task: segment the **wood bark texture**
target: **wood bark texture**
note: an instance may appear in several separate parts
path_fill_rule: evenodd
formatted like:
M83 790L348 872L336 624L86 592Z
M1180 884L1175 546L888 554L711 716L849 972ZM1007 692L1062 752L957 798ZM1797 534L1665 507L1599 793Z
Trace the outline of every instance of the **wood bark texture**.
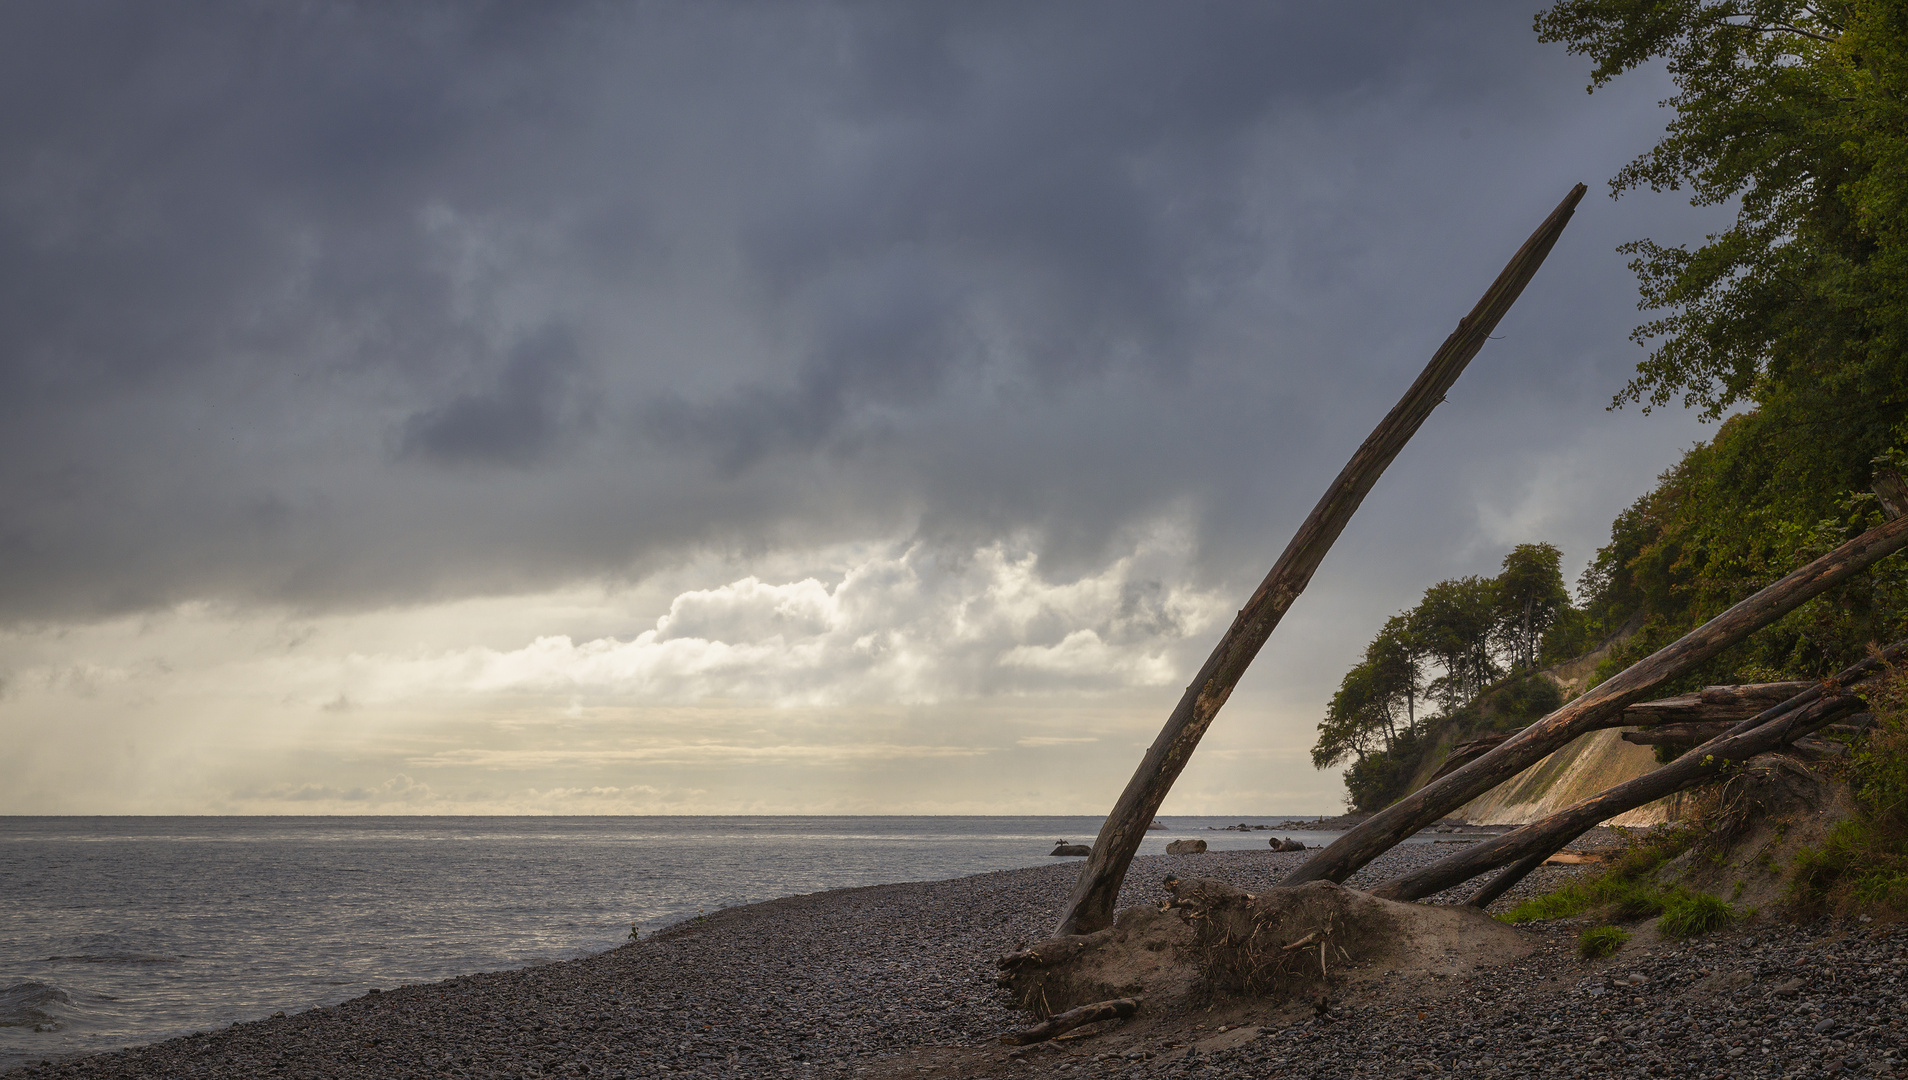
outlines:
M1901 517L1908 512L1908 484L1899 472L1893 469L1882 469L1876 473L1872 485L1885 514L1892 519Z
M1773 683L1709 686L1696 693L1634 704L1624 709L1621 718L1624 724L1639 725L1718 721L1738 721L1752 716L1803 691L1812 684L1805 680Z
M1908 515L1877 526L1747 598L1695 630L1574 699L1475 760L1401 800L1358 825L1285 877L1279 884L1290 886L1313 880L1340 882L1400 841L1527 768L1585 732L1613 725L1626 707L1843 580L1908 544Z
M1693 747L1727 732L1732 725L1726 721L1705 721L1667 724L1639 731L1627 731L1620 733L1620 740L1639 745L1684 745Z
M1456 745L1450 752L1430 779L1434 781L1476 759L1512 736L1510 732L1487 734Z
M1838 693L1821 698L1777 721L1738 735L1719 738L1642 777L1615 786L1546 817L1375 887L1371 894L1384 899L1410 901L1437 893L1501 866L1534 856L1541 861L1601 822L1678 791L1711 781L1729 765L1776 749L1818 727L1866 707L1863 701L1851 694Z
M1867 677L1908 653L1908 642L1899 642L1871 657L1733 727L1665 766L1592 796L1544 818L1377 886L1371 894L1386 899L1409 901L1437 893L1490 870L1513 863L1527 871L1595 825L1680 790L1708 782L1731 764L1781 748L1820 728L1866 709L1864 701L1841 688Z
M1113 908L1129 864L1157 810L1215 716L1282 617L1306 585L1347 522L1384 471L1438 404L1542 263L1586 190L1579 183L1519 250L1469 315L1463 318L1399 402L1366 439L1306 519L1254 594L1240 611L1167 720L1107 818L1058 922L1058 935L1088 934L1111 924Z
M1111 1019L1123 1019L1133 1015L1141 1003L1139 998L1121 998L1084 1005L1056 1015L1035 1026L1001 1036L1000 1042L1010 1045L1028 1045L1050 1039L1085 1024Z

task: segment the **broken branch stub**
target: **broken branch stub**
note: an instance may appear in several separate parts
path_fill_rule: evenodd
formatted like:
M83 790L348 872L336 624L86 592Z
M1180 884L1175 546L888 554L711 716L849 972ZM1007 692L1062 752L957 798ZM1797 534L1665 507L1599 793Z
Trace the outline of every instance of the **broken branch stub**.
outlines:
M1123 1019L1132 1016L1139 1008L1142 999L1130 997L1086 1004L1053 1016L1041 1023L1000 1037L1002 1043L1021 1046L1029 1045L1050 1039L1087 1024L1112 1019Z
M1207 728L1282 617L1301 592L1371 487L1435 408L1543 262L1586 190L1578 183L1516 254L1469 315L1462 319L1406 393L1359 448L1312 511L1189 686L1107 818L1060 919L1058 935L1088 934L1111 925L1114 905L1130 862L1157 810Z
M1877 526L1747 598L1701 626L1535 722L1484 755L1405 797L1347 832L1280 882L1287 886L1315 880L1341 881L1410 835L1508 779L1588 731L1609 726L1631 704L1847 578L1908 545L1908 515Z

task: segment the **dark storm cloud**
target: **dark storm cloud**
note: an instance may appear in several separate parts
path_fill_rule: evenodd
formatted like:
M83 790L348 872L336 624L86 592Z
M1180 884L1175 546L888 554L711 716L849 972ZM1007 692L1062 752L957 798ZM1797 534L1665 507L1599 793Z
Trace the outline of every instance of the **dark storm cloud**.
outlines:
M592 412L588 401L578 399L580 357L571 335L560 327L548 327L528 337L515 348L493 386L479 392L462 394L444 405L415 413L404 422L399 454L445 464L528 466L535 464L590 427Z
M1482 2L1461 7L1406 4L191 5L24 3L0 8L0 605L11 619L80 616L193 599L348 607L519 588L655 565L697 545L794 545L909 531L961 543L1015 529L1037 530L1055 567L1090 564L1125 526L1163 511L1189 516L1215 574L1256 563L1568 183L1608 176L1661 125L1643 90L1584 98L1579 64L1532 41L1526 5ZM1518 360L1468 376L1423 453L1438 466L1397 480L1406 492L1512 459L1589 424L1628 366L1633 287L1610 248L1661 223L1602 204L1586 209L1492 351ZM1469 509L1403 498L1425 536L1461 536Z

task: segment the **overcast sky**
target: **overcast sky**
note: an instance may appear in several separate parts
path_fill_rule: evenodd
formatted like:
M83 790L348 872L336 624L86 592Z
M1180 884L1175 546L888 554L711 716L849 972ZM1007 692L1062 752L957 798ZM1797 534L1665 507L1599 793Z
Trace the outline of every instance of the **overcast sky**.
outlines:
M1686 414L1605 410L1637 361L1635 291L1619 242L1694 239L1719 222L1673 193L1609 199L1605 181L1661 133L1667 84L1650 71L1586 96L1587 63L1534 40L1531 3L110 4L52 0L0 6L0 738L0 813L1104 812L1199 663L1326 485L1524 238L1578 180L1592 192L1519 305L1375 491L1220 717L1165 812L1334 812L1343 786L1306 757L1326 699L1379 623L1445 576L1490 572L1517 542L1558 543L1574 578L1623 508L1705 430Z

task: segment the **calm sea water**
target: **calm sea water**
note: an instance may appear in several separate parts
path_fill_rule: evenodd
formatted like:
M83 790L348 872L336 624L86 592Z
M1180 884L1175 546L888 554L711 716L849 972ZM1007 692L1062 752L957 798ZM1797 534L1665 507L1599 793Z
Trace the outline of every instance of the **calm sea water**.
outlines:
M550 962L607 950L626 940L633 923L645 934L705 910L832 888L950 877L1047 863L1056 838L1090 844L1102 819L1083 817L940 817L250 818L206 817L58 818L0 817L0 1067L109 1049L357 997L367 990ZM1267 834L1212 832L1206 826L1280 818L1170 818L1173 831L1150 833L1141 852L1156 852L1175 836L1198 835L1215 848L1263 848ZM1317 845L1330 834L1283 832Z

